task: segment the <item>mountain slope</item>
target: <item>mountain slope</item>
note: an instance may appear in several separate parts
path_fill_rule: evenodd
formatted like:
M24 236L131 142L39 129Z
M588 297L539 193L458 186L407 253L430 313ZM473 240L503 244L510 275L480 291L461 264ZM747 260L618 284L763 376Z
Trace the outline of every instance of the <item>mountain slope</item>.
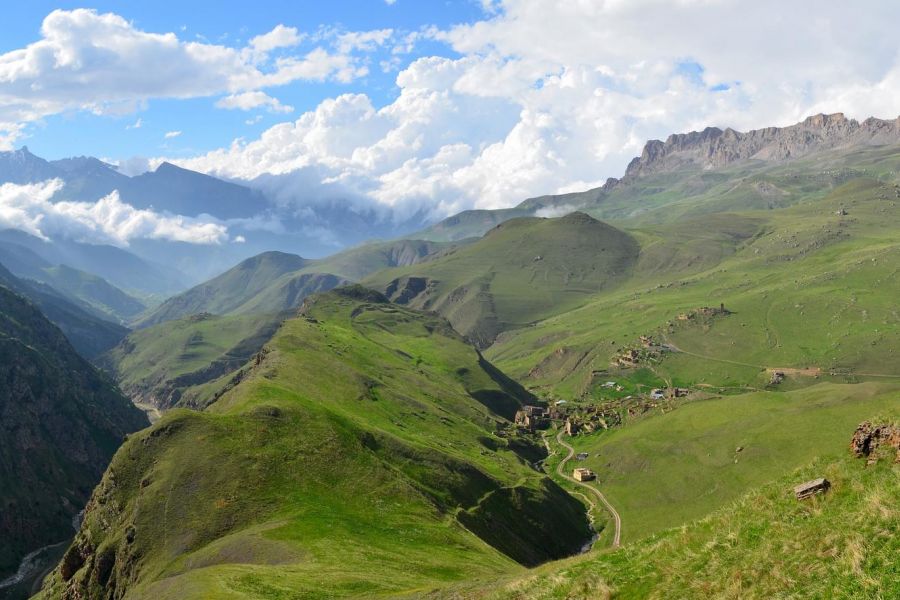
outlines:
M252 216L262 211L266 206L266 201L260 193L241 185L224 181L211 176L178 167L164 161L156 170L129 179L126 185L119 189L123 200L140 208L152 207L157 210L192 216L203 214L210 214L222 219L231 219Z
M627 275L638 258L638 243L629 235L579 212L557 219L526 218L509 221L495 228L480 240L449 252L433 260L410 267L380 271L365 282L383 291L394 301L417 308L437 311L448 319L456 329L482 347L488 346L500 332L524 326L538 319L573 308L596 292L613 286Z
M25 246L7 242L0 242L0 263L7 267L17 277L30 279L49 285L95 315L119 322L124 322L147 309L146 306L139 300L125 293L98 276L63 265L53 265Z
M94 357L116 345L128 333L126 328L101 318L77 305L49 286L16 278L4 266L0 264L0 285L25 297L33 303L45 314L48 319L60 328L70 342L81 355L89 359Z
M897 148L900 144L900 120L867 119L859 122L838 113L829 115L819 114L787 127L770 127L746 132L710 127L700 131L670 135L665 141L649 140L640 155L632 160L621 178L609 178L603 186L580 192L530 198L509 209L466 211L448 218L416 234L421 239L448 241L480 236L496 225L513 218L529 216L556 216L578 210L617 225L638 221L660 223L674 222L690 211L697 215L736 210L777 208L791 205L817 192L823 194L846 182L849 177L890 172L896 165Z
M475 575L522 570L515 562L531 564L577 551L588 535L582 506L527 463L543 453L536 440L516 435L505 418L531 397L484 361L442 319L392 305L376 293L355 286L316 296L305 304L302 316L287 320L269 344L224 394L204 412L170 411L150 430L132 437L118 453L90 503L81 531L61 564L45 585L44 598L62 597L64 589L87 596L128 593L129 598L270 597L347 597L410 592Z
M233 372L244 366L272 336L285 316L276 314L217 316L207 313L167 322L134 331L117 346L95 360L96 364L109 373L128 396L140 402L161 408L182 407L201 407L210 401L212 395L231 378ZM224 377L225 381L218 382L218 388L215 381Z
M0 539L0 579L14 569L24 554L38 547L65 540L71 536L71 520L85 503L112 455L126 434L147 425L144 415L132 406L111 383L78 355L59 330L25 299L0 286L0 483Z
M51 265L65 264L69 266L101 277L122 290L152 295L177 292L185 289L184 276L175 270L147 261L130 252L113 246L85 244L66 240L47 241L17 230L0 230L0 242L24 247Z
M210 313L219 315L252 312L277 312L284 309L298 306L304 297L314 292L325 291L343 283L341 279L330 274L320 273L297 274L311 262L295 255L278 252L267 252L246 260L222 274L166 301L138 322L138 327L145 327L195 314Z
M551 563L521 578L486 582L427 595L431 598L487 600L585 600L597 598L716 598L765 599L779 597L814 598L892 598L900 595L900 583L896 569L896 557L900 551L900 539L897 535L900 467L894 460L895 449L886 447L877 463L867 466L864 459L851 457L845 446L852 433L852 425L828 454L749 493L709 517L609 553L596 552L560 563ZM796 484L825 476L832 485L825 494L798 502L791 490Z
M408 266L433 259L458 244L434 242L416 239L404 239L387 242L372 242L340 252L331 256L313 261L303 271L331 273L351 281L359 281L376 272L387 268Z

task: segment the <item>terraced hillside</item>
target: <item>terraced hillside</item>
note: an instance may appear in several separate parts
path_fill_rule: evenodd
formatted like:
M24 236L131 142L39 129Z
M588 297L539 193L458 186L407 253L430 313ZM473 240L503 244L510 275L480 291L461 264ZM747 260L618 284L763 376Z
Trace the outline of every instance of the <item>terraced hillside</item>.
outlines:
M492 230L481 239L429 261L408 267L382 271L365 280L365 284L383 291L395 302L440 313L452 323L455 329L481 347L488 347L500 332L525 326L541 318L570 310L602 290L612 288L627 278L638 257L638 244L630 235L581 213L573 213L557 219L522 218L506 222Z
M514 432L507 419L530 395L482 359L443 319L392 305L381 295L359 288L349 288L315 297L299 316L285 322L241 381L202 412L174 410L123 446L91 500L79 536L44 588L43 597L122 595L127 589L129 598L175 598L342 597L418 591L476 575L522 572L523 567L576 552L589 535L582 505L528 464L542 455L542 447Z

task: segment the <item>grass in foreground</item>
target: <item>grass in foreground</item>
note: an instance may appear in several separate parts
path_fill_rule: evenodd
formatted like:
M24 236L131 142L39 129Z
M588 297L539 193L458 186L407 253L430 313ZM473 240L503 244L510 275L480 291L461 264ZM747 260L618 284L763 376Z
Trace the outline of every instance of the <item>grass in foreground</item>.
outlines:
M429 598L458 598L488 600L566 600L651 598L662 599L699 598L734 599L803 598L897 598L900 590L900 465L893 462L893 451L873 466L865 467L865 460L851 457L844 442L832 448L839 456L816 460L748 494L706 518L626 546L617 551L605 551L546 565L524 576L435 593ZM825 495L797 502L791 490L797 483L824 476L833 484ZM845 430L845 443L853 431Z

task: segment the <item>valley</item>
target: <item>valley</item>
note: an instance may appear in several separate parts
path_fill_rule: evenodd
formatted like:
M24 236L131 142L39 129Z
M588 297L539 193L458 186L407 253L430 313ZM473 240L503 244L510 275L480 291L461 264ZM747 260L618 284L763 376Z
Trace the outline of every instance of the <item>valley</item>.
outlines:
M649 143L622 178L590 191L528 199L513 209L465 212L402 239L375 241L315 260L273 249L240 261L210 279L160 296L124 290L97 275L38 257L10 244L0 248L12 271L4 282L14 300L43 310L120 399L114 384L153 419L152 426L135 410L97 464L92 485L79 484L85 520L37 598L644 598L648 597L767 598L787 587L810 597L890 597L900 591L895 569L900 472L889 448L868 466L846 450L856 427L867 419L895 428L900 417L900 320L895 299L900 295L900 138L894 121L849 121L841 115L819 115L791 127L743 133L708 130ZM788 492L795 484L826 476L832 488L802 503ZM589 469L596 478L576 482L575 468ZM27 540L15 556L39 547Z

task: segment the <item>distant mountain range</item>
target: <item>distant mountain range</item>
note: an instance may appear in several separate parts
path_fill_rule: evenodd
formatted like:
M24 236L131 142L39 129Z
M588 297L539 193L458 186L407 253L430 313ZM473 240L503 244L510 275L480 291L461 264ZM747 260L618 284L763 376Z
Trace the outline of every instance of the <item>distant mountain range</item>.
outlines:
M134 240L128 249L101 246L90 258L91 246L54 239L55 243L78 251L66 261L50 260L55 264L65 264L100 276L126 291L169 294L218 275L240 261L265 251L275 250L310 257L320 257L376 239L416 239L437 242L456 242L481 235L506 219L527 216L560 216L577 209L601 211L594 215L606 219L629 215L626 206L617 205L618 199L627 197L632 184L663 174L695 169L719 168L744 161L770 164L801 158L811 153L838 152L844 148L900 143L900 121L870 118L860 122L838 114L814 116L789 127L771 127L742 133L731 129L710 128L647 142L641 155L632 161L621 179L610 178L603 186L583 192L530 198L509 209L465 211L436 223L430 223L427 215L419 214L397 221L388 210L381 214L339 199L325 202L297 197L298 184L291 174L262 176L252 181L226 181L164 162L153 171L129 178L115 167L91 156L48 161L33 154L26 147L10 152L0 152L0 182L23 184L58 178L66 183L58 198L93 202L117 189L122 200L138 208L195 217L205 214L227 225L233 238L243 242L217 245L200 245L160 240ZM135 257L145 263L140 272L147 273L148 263L157 272L148 278L133 276L134 268L122 268L122 261L135 263Z

